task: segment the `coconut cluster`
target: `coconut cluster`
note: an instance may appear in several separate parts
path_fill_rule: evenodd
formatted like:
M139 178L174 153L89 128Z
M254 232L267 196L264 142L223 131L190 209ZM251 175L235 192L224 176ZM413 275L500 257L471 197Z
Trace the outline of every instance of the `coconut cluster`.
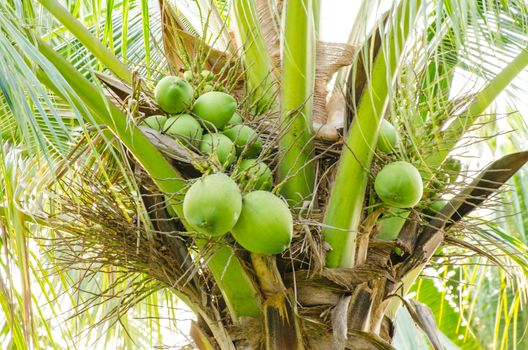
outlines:
M396 209L411 208L418 204L422 198L423 194L423 183L421 175L414 165L404 161L396 161L385 165L381 171L377 174L374 185L374 188L378 196L391 211L402 213ZM377 149L386 154L394 153L398 148L400 143L399 135L393 124L384 119L381 121ZM444 179L451 182L455 180L461 168L461 163L456 159L452 158L446 163L446 168L449 172L449 179ZM436 214L440 212L447 202L437 199L431 205L429 209L430 214Z
M374 182L374 190L386 209L380 222L377 238L384 240L395 240L399 234L410 213L410 209L416 206L422 200L424 188L422 178L418 169L411 163L404 161L395 161L387 164L378 172ZM384 118L381 122L377 147L378 151L385 154L390 154L396 151L400 146L400 140L396 127ZM443 167L448 172L439 175L437 182L432 182L433 190L440 184L455 181L460 173L461 165L460 161L454 158L449 158ZM448 202L441 199L435 191L432 192L428 206L423 212L427 216L432 217L440 214Z
M376 177L374 185L375 190L378 196L387 206L395 208L409 208L415 206L421 200L423 193L423 185L421 176L418 170L410 163L403 161L395 161L384 166ZM397 130L391 123L383 118L380 125L380 132L377 147L381 152L389 154L394 152L399 147L399 136Z
M273 186L273 173L266 163L258 159L263 148L264 142L256 131L244 123L244 119L237 112L237 103L234 97L222 91L214 91L214 87L210 83L215 77L210 71L203 71L198 75L188 71L183 73L183 77L169 76L162 78L158 83L154 91L155 99L159 107L170 116L158 115L150 116L143 121L143 125L170 136L187 147L199 150L221 172L204 176L193 183L185 194L183 205L184 220L198 233L213 237L220 237L230 232L234 238L242 247L251 252L261 254L278 254L290 245L293 234L293 220L290 210L283 200L270 192ZM197 95L194 86L200 90Z

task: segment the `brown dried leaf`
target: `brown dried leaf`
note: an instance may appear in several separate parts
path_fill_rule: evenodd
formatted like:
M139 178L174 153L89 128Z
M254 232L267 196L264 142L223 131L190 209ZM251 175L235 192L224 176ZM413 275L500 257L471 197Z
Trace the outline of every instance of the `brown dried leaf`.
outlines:
M443 347L438 336L440 331L436 325L435 318L431 310L427 306L416 301L412 299L409 301L405 300L405 304L411 316L414 321L427 336L431 344L435 350L443 350Z
M380 337L371 333L365 332L353 331L348 333L347 349L360 350L394 350L396 349Z
M304 344L298 320L294 299L290 290L277 294L267 299L264 304L265 341L266 345L266 349L285 349L300 350L304 349Z
M231 59L229 54L204 44L202 39L187 32L179 22L178 18L174 10L166 0L160 0L160 6L162 15L163 29L162 34L164 50L173 74L178 71L188 63L192 62L205 53L207 58L205 68L218 73L227 65L231 65Z
M112 95L114 102L118 107L122 107L127 99L132 95L133 91L132 87L125 83L120 80L106 74L100 72L94 71L94 73L100 81L104 83L113 95ZM141 100L137 102L139 102L139 111L145 114L146 116L160 114L164 114L164 112L145 95L143 93Z
M205 332L201 329L197 323L193 320L192 322L191 320L191 325L189 333L190 336L199 350L213 350L215 349Z

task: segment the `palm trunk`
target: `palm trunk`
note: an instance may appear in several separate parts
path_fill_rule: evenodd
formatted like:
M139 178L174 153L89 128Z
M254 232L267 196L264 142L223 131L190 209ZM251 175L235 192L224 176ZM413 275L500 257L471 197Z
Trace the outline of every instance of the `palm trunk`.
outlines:
M392 279L382 267L358 266L353 269L324 269L318 272L304 270L288 271L283 268L282 261L277 264L275 258L257 255L253 255L250 260L253 266L261 293L266 299L263 305L263 312L261 318L248 320L235 326L221 317L212 322L216 324L222 324L230 335L235 349L259 349L264 348L268 350L299 349L393 349L390 343L392 339L393 329L391 321L384 316L388 293L394 292ZM208 339L215 343L211 328L207 330L202 328L202 332L193 332L199 335L195 340L200 349L209 349L209 343L203 341ZM390 251L383 247L371 249L371 254L377 255L384 254L388 259ZM224 349L223 339L217 339L215 347Z

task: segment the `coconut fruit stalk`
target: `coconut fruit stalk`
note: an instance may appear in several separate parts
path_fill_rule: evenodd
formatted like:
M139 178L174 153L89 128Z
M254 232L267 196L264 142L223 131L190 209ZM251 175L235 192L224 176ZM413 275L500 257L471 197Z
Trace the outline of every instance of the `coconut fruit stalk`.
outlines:
M410 210L395 208L391 208L384 213L384 217L379 221L379 232L376 238L382 240L386 240L388 241L395 240L398 236L406 221L410 214Z

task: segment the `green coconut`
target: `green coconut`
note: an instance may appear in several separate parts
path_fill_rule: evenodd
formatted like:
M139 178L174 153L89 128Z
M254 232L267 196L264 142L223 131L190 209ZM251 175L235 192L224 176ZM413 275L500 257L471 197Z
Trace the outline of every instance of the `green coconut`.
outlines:
M227 126L232 126L236 125L243 124L244 120L243 119L238 113L234 113L233 117L228 121Z
M185 71L183 74L183 78L187 81L191 81L193 80L193 76L194 76L192 71Z
M197 145L202 138L203 130L199 122L195 118L188 114L182 114L168 118L165 124L165 133L170 136L174 138L181 140L184 144L189 145Z
M226 93L215 91L207 92L201 95L195 102L192 110L194 114L204 121L207 127L213 127L213 126L219 130L223 129L224 127L232 117L236 110L237 104L234 98Z
M255 191L247 194L243 197L242 204L242 210L236 224L231 231L234 238L245 249L253 253L269 255L278 254L285 250L290 245L293 234L293 221L291 213L284 201L270 192L266 191Z
M222 134L218 133L212 133L203 135L202 139L199 146L200 151L206 154L213 155L218 160L220 164L226 167L232 163L236 158L236 149L234 143L226 136Z
M399 208L407 208L415 206L421 199L423 192L423 185L421 176L417 169L411 164L404 161L397 161L387 165L380 171L376 177L374 187L380 199L388 205Z
M158 131L162 131L166 122L167 118L165 116L159 115L152 115L143 120L142 124L140 125L146 126L154 130Z
M380 126L380 132L377 146L382 152L386 153L390 153L394 152L394 151L397 146L399 142L399 137L397 131L393 125L389 122L387 120L383 119Z
M235 125L223 131L223 133L233 141L235 145L237 150L237 154L243 153L244 158L253 158L257 156L261 152L263 144L262 140L256 132L256 131L249 127L248 126L239 124L240 125Z
M207 70L202 70L200 74L203 79L207 81L212 81L214 79L214 75L211 71Z
M166 76L159 81L155 89L154 93L156 101L160 108L169 113L174 114L182 113L191 106L194 91L190 84L183 79L176 76Z
M214 90L214 86L210 85L211 84L206 84L203 88L203 90L202 90L204 93L213 91Z
M244 189L255 190L265 190L269 191L273 185L273 178L271 169L264 163L258 161L254 159L245 159L240 163L239 170L241 177L240 183Z
M219 173L203 177L195 182L189 189L184 197L183 206L183 213L186 220L190 226L200 233L212 236L219 236L224 234L231 230L237 222L241 213L242 207L242 197L237 184L227 175Z

